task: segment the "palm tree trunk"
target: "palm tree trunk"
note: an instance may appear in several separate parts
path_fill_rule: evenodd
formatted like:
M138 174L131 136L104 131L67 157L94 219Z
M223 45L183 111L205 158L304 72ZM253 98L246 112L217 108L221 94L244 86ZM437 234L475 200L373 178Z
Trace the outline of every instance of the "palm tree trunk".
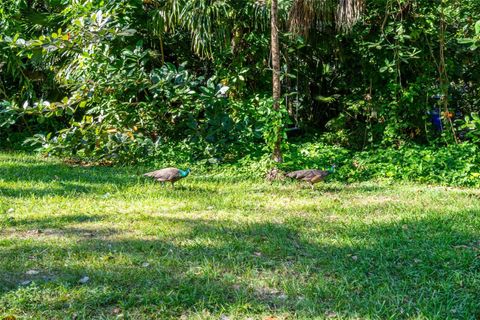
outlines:
M280 54L278 34L278 5L277 0L272 0L271 5L271 43L272 65L273 70L272 85L272 90L273 98L274 102L273 107L275 111L278 111L280 107L281 87L280 80ZM281 128L277 128L277 136L276 141L274 145L273 152L273 158L275 162L280 163L283 161L281 147Z

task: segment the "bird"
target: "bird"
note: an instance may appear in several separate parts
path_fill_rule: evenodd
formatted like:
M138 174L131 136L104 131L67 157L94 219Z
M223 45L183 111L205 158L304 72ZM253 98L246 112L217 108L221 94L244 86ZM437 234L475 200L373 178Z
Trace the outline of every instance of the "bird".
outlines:
M286 174L287 177L308 182L312 188L313 190L313 185L318 182L322 181L330 174L335 172L335 165L332 165L330 169L328 170L309 169L290 172Z
M163 184L166 182L171 182L173 188L175 182L188 176L191 171L190 168L185 169L187 170L182 170L177 168L171 167L169 167L146 173L142 176L153 178Z

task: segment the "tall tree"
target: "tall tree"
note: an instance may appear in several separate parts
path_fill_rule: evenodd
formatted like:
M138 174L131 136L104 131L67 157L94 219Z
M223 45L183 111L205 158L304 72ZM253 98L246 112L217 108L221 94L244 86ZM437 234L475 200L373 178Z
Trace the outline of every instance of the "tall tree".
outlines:
M289 15L289 21L291 32L298 33L308 37L309 30L316 29L324 31L326 27L333 26L338 31L345 31L350 29L359 18L364 4L364 0L294 0L291 7ZM272 75L273 110L279 111L280 107L281 90L280 75L280 53L278 33L279 33L278 12L278 0L271 0L271 37ZM276 128L276 138L273 150L273 160L280 164L283 160L281 148L282 139L281 128Z
M271 5L271 45L272 67L273 71L272 82L273 106L275 111L279 111L280 107L281 88L280 77L280 52L278 34L278 4L277 0L272 0ZM277 128L277 137L274 145L273 154L273 158L275 162L280 163L283 161L281 147L281 141L282 137L280 132L281 128Z

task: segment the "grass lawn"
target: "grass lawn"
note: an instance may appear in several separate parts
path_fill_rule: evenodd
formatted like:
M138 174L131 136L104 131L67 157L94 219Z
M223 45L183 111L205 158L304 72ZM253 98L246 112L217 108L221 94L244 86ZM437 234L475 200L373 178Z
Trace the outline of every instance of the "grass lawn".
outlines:
M11 314L18 319L98 319L117 318L140 319L328 319L480 319L480 190L406 184L368 183L346 185L332 182L316 185L315 190L300 187L295 183L269 183L207 172L194 171L173 190L140 177L141 168L71 167L54 160L45 160L33 156L3 153L0 157L0 319Z

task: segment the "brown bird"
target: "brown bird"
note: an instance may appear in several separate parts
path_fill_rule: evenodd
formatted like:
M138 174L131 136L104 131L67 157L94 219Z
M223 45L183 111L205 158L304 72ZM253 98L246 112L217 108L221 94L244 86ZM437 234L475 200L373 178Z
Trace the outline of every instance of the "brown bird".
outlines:
M335 172L335 165L332 165L330 169L328 170L324 170L310 169L294 171L287 174L286 175L287 177L308 182L311 186L313 190L313 185L318 182L322 181L330 174Z
M144 174L144 176L149 177L151 177L160 182L163 184L166 182L171 182L173 188L175 182L188 176L191 171L189 168L185 170L183 170L176 168L170 167L172 168L166 168L147 173Z

